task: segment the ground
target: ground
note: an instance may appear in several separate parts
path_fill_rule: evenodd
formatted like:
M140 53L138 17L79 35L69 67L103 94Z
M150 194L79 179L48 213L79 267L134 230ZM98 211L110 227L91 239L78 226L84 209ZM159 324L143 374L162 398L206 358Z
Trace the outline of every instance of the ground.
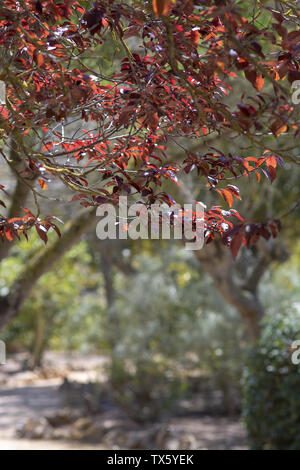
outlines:
M76 449L106 449L111 448L101 442L90 444L75 441L53 440L34 440L18 437L18 431L29 419L34 420L53 413L65 406L60 388L66 376L69 381L87 382L99 379L99 375L103 374L105 358L91 355L84 357L78 355L56 354L50 353L47 358L47 366L43 371L33 372L20 372L20 366L22 362L22 355L8 359L7 364L0 369L0 450L38 450L47 449L51 450ZM186 416L181 414L170 418L168 422L168 428L173 435L180 436L181 448L214 449L247 449L246 433L238 419L228 417L203 415L195 410L188 412ZM110 414L113 416L114 410L108 410L105 415L106 421Z

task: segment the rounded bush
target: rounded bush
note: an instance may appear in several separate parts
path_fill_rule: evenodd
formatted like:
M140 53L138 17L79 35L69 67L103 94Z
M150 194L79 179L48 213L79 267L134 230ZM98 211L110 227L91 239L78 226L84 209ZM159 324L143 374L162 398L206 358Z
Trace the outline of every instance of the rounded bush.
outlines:
M113 396L119 406L132 418L138 422L153 422L160 419L174 407L178 399L181 398L185 390L185 386L184 382L169 375L170 371L165 362L146 361L137 359L134 363L128 364L124 364L125 360L118 363L115 359L112 366L111 376L113 392Z
M257 449L292 450L300 449L300 365L295 363L300 359L300 353L292 347L293 343L300 339L300 313L296 311L288 315L280 314L266 318L262 335L257 345L249 355L247 367L244 376L244 397L243 416L248 432L250 448Z

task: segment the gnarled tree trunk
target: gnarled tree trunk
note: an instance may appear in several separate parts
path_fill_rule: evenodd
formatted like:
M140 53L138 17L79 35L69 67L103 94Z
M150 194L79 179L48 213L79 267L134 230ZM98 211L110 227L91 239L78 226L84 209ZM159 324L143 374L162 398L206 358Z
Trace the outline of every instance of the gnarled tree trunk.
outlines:
M278 261L282 262L286 260L288 255L284 246L279 240L275 239L267 242L261 241L250 254L246 249L241 251L239 258L234 262L230 250L219 241L213 242L202 249L194 252L197 259L200 263L202 268L211 278L217 291L229 304L235 308L244 320L249 336L253 340L257 339L260 334L260 323L264 313L264 307L260 300L258 291L259 283L263 275L272 262Z

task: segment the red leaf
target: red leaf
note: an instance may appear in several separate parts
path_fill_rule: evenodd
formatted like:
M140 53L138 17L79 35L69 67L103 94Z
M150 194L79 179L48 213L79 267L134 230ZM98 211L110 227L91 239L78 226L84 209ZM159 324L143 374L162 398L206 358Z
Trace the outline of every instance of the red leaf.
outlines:
M277 164L277 161L275 157L271 156L270 156L269 157L268 156L266 160L266 164L269 168L270 167L276 168Z
M167 14L168 12L170 1L171 0L153 0L152 2L153 10L156 16L159 17L160 17Z
M231 191L226 189L217 189L216 191L222 196L227 203L228 203L229 207L232 207L233 203L233 195Z
M40 53L38 54L37 55L37 60L36 60L38 67L42 67L43 63L44 63L44 59L42 54Z
M14 238L14 236L11 230L9 229L8 228L5 232L6 237L9 242L12 242Z
M266 171L267 176L270 180L272 184L273 182L276 178L276 169L273 167L271 166L270 165Z
M244 230L243 228L238 231L238 232L233 238L230 244L230 249L233 257L235 260L237 256L241 246L243 239L243 234Z
M42 179L38 179L38 182L40 186L43 190L47 190L47 183Z
M36 226L35 224L36 230L39 236L44 242L46 245L48 241L47 233L47 229L44 226L36 224Z
M61 233L59 229L56 224L52 223L50 223L50 225L56 232L59 237L60 239L61 237Z
M271 128L272 133L276 136L276 137L283 133L287 131L288 127L281 119L277 119L272 123Z
M239 199L241 199L240 195L239 194L239 188L233 185L227 185L226 190L230 191L233 195Z
M253 69L246 69L245 72L244 71L246 77L251 83L256 90L259 91L263 88L264 84L264 79L262 75L261 74L257 74L256 70L252 68Z
M257 91L259 91L263 88L264 84L264 79L262 75L257 75L255 82L255 85L254 85Z

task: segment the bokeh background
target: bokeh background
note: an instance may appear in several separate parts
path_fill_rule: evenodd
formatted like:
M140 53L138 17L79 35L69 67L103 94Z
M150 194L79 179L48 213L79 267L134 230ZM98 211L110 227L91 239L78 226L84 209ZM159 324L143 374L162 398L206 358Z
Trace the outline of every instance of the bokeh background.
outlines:
M292 363L293 342L300 339L300 275L299 168L286 161L273 184L264 176L259 183L255 176L238 180L241 198L233 207L249 220L258 221L281 217L282 229L278 238L267 240L263 238L252 248L242 248L235 262L229 250L218 239L199 251L187 251L182 242L173 240L98 240L94 227L86 230L79 241L39 279L19 314L0 334L7 347L7 364L0 366L0 448L28 449L91 448L140 449L300 449L300 365ZM50 234L47 247L33 231L28 239L0 248L0 296L5 297L14 287L14 282L40 252L46 253L57 240L57 234ZM181 188L164 187L180 202L202 201L210 208L214 203L227 210L227 204L208 189L195 172L180 176ZM72 196L60 183L52 181L42 204L44 214L54 214L67 223L77 217L80 209L79 203L70 203ZM212 134L198 143L187 140L181 144L188 150L206 153L215 145L225 153L250 156L256 151L240 137L233 140L230 135L216 136ZM83 59L89 66L110 72L121 59L121 53L113 42L107 42ZM237 103L237 95L255 96L255 92L248 81L232 78L232 91L226 99L228 104ZM7 189L4 199L8 206L18 182L2 160L0 170ZM288 146L291 136L287 133L276 140L273 135L265 137L266 149L270 140L279 150ZM168 156L170 161L184 159L185 155L175 143ZM75 129L72 123L57 124L57 132L71 135ZM27 208L33 204L28 190L23 193ZM129 40L129 46L133 51L140 46Z

